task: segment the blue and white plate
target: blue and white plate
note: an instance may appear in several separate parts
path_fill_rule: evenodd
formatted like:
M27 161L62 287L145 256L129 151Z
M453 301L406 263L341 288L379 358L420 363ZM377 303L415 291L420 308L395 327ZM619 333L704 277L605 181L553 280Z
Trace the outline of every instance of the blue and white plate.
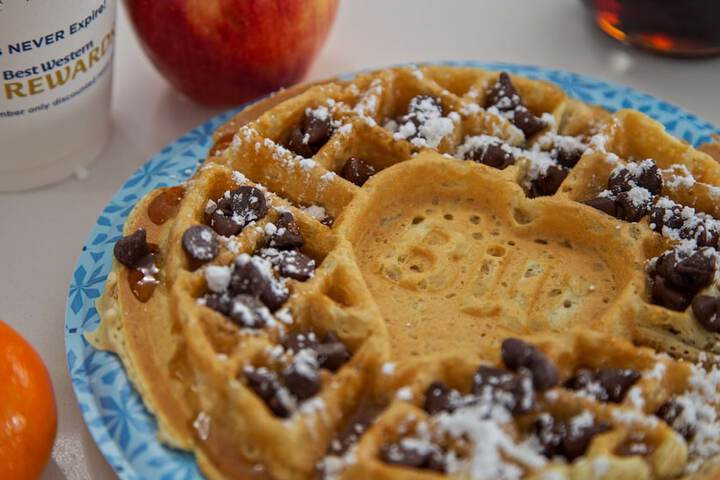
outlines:
M202 477L192 455L163 446L156 438L156 422L146 409L116 356L93 348L82 336L83 332L94 330L100 321L94 303L101 293L111 267L112 247L120 237L124 222L137 200L155 188L177 184L192 175L200 161L205 158L212 141L212 133L236 111L229 111L194 129L163 149L133 174L104 209L83 246L68 293L65 326L65 342L69 369L74 389L85 421L98 446L119 477L124 480L158 479L162 480L189 479ZM710 141L711 134L719 132L709 123L675 106L632 88L611 84L578 74L532 66L498 63L452 62L453 65L472 66L494 70L503 70L533 78L547 80L557 84L570 95L586 102L600 105L612 111L622 108L635 108L663 123L669 132L695 145Z

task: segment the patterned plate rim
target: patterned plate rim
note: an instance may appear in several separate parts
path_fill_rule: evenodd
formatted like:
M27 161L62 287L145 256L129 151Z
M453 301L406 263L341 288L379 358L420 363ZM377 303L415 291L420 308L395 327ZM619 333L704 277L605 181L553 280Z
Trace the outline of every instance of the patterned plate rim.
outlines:
M136 200L154 188L179 183L191 175L210 147L212 131L251 102L212 118L169 144L133 173L107 204L84 243L69 287L65 320L65 342L68 367L74 391L85 422L98 447L120 479L129 480L147 478L137 470L140 459L157 479L195 478L200 475L192 455L162 445L155 436L156 424L153 416L146 410L117 357L110 353L97 351L81 336L84 331L94 329L99 321L93 302L100 295L111 264L112 245L119 238L122 226ZM458 61L441 61L432 64L476 67L492 70L505 70L532 78L547 80L557 84L570 96L614 110L621 108L635 108L663 123L669 132L696 146L711 140L712 133L720 133L708 122L676 106L633 88L566 71L535 66L500 62ZM138 446L131 445L133 435L149 436ZM111 396L100 396L109 384ZM352 78L356 73L343 74L342 78ZM120 382L119 390L114 384Z

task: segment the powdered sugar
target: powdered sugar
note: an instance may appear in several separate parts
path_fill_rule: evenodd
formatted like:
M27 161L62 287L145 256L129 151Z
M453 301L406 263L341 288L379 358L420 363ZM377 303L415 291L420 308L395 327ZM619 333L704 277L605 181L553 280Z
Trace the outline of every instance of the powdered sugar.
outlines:
M300 167L304 169L305 170L310 170L316 166L317 164L314 160L305 158L304 158L299 161Z
M226 290L229 284L231 276L231 271L230 267L224 266L218 266L210 265L205 268L204 274L209 290L216 293L220 293Z
M248 180L246 176L239 171L236 170L232 172L232 176L235 183L239 185L241 184L245 184Z
M343 125L338 128L337 132L343 135L349 135L352 131L352 124L347 123Z
M321 121L327 121L331 118L330 113L327 107L322 105L315 108L311 108L309 107L305 110L305 114L310 117L313 117Z
M395 374L396 368L396 364L392 362L384 362L381 368L382 375L391 376Z
M311 205L303 208L302 207L302 211L319 221L324 220L327 216L325 209L321 206L315 205Z
M487 480L500 478L512 480L521 478L524 474L524 467L538 469L546 464L546 460L539 452L538 445L532 442L517 442L503 429L503 425L513 421L510 413L500 404L482 401L478 403L460 408L451 413L444 412L433 418L432 425L443 435L447 435L455 439L467 439L471 443L468 459L461 459L453 455L446 455L447 471L451 474L465 473L474 480Z
M317 376L318 364L317 354L315 350L309 348L305 348L298 351L294 356L292 364L297 373L308 378L312 378Z
M714 365L710 370L706 370L702 365L693 365L691 369L690 386L686 392L676 398L676 402L682 407L682 411L673 423L673 427L681 430L689 428L693 429L695 432L688 445L690 459L686 468L686 472L696 472L707 459L720 453L720 420L717 415L720 407L720 369Z
M408 107L409 113L403 124L391 119L383 126L394 133L394 138L400 140L408 140L417 147L437 148L443 138L453 133L455 126L460 120L460 116L455 112L450 112L447 116L443 116L442 109L431 97L424 96L412 97Z
M406 401L411 401L413 397L413 395L412 390L408 387L403 387L396 392L396 398Z
M328 171L321 176L321 180L325 182L329 182L333 181L336 177L337 175L334 173L336 172Z
M641 207L648 204L653 200L653 196L648 189L642 187L636 186L628 190L627 193L628 199L637 207Z
M627 396L631 405L639 410L643 410L645 404L645 400L641 390L638 386L634 386L628 391Z
M263 229L263 233L268 236L272 236L279 232L278 228L277 227L274 223L270 222L268 222Z
M483 134L474 136L467 136L455 152L455 158L465 158L472 152L490 145L499 145L506 152L517 158L524 158L527 162L524 182L526 187L529 187L531 182L545 175L552 166L560 165L556 159L559 149L569 152L581 152L585 150L585 145L579 138L560 135L552 133L547 133L542 136L528 149L517 147L509 144L501 138L496 136Z

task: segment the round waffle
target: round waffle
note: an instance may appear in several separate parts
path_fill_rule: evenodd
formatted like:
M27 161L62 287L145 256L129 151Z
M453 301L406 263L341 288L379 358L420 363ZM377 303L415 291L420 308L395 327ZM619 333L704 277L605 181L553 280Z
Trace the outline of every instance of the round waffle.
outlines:
M720 447L718 345L719 320L718 275L720 165L710 156L666 134L662 126L637 111L608 112L569 98L557 87L544 82L471 68L426 66L387 69L357 76L352 80L297 87L251 106L218 130L209 157L186 184L154 190L136 205L115 248L116 262L98 306L102 326L88 338L98 347L117 352L148 408L156 415L162 441L194 453L207 478L470 479L714 478Z

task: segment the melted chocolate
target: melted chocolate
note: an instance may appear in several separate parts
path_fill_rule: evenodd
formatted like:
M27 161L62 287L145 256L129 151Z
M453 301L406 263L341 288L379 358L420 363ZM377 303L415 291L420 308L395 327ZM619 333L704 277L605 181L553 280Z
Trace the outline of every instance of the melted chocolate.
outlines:
M147 213L151 221L157 225L161 225L174 216L177 212L179 205L185 194L185 188L180 185L175 187L170 187L165 189L152 200L148 207Z
M132 292L137 299L142 302L146 302L151 298L153 293L159 282L158 275L160 271L158 264L159 254L152 252L138 262L138 266L128 272L128 281Z

